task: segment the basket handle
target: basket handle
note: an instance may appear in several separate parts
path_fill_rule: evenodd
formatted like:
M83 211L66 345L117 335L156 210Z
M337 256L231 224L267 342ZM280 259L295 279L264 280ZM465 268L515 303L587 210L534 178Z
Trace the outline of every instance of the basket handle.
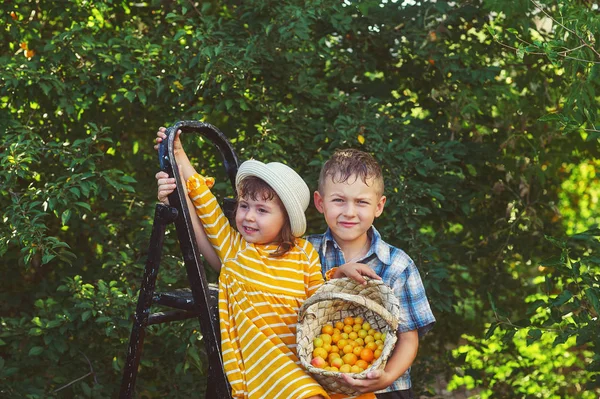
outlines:
M334 300L341 300L354 303L368 308L381 317L391 327L393 331L396 331L398 327L398 320L396 320L388 310L376 302L368 298L359 295L336 292L324 292L317 295L313 295L304 302L299 311L299 323L301 323L309 312L309 308L320 302Z

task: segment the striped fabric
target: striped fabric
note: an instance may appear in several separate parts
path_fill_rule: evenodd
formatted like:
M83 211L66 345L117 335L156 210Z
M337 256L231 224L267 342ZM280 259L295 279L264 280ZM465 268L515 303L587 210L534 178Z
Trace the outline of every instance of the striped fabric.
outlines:
M325 398L330 398L323 389L301 366L296 354L296 326L299 309L303 302L319 288L323 282L318 255L310 243L302 239L298 239L295 247L283 257L269 257L270 253L277 249L277 245L259 245L246 242L237 231L232 228L202 176L194 174L187 182L188 192L209 239L222 261L222 266L219 278L219 311L224 367L235 398L254 398L258 399L281 398L299 399L321 394Z

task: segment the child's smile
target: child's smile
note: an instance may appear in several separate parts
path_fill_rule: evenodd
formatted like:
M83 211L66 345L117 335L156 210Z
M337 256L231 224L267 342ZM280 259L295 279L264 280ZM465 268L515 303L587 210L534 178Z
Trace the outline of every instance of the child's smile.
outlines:
M371 181L367 184L360 179L351 178L344 182L334 182L330 177L324 185L322 193L315 192L315 204L318 210L323 213L335 239L341 245L347 244L351 246L362 245L366 237L366 233L373 223L374 219L382 213L385 202L385 197L378 194L376 185Z
M278 242L280 239L280 232L285 222L286 215L283 210L277 199L265 200L254 200L250 198L244 198L239 200L238 206L236 212L236 225L240 233L247 242L257 244L269 244Z

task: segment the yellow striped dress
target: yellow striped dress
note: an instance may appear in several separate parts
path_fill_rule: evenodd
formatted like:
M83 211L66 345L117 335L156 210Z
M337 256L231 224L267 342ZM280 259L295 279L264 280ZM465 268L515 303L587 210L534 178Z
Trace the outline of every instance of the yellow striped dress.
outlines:
M301 367L296 350L296 326L299 309L303 302L319 288L323 282L318 254L309 242L303 239L297 239L296 246L283 257L270 257L269 254L277 249L277 245L259 245L246 242L238 232L232 228L206 183L205 177L194 175L187 182L188 192L209 239L222 261L219 279L219 311L224 367L235 398L268 399L299 399L319 395L329 398L325 390Z

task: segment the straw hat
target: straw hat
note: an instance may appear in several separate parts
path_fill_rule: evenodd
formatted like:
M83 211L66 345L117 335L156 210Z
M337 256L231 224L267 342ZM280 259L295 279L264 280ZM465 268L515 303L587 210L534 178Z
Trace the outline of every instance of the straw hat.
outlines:
M306 223L305 212L310 202L310 190L304 181L293 169L286 165L278 162L272 162L266 164L256 160L249 160L242 163L239 168L236 177L236 187L245 177L254 176L259 178L266 182L277 194L284 205L291 223L292 234L296 237L300 237L305 233L306 227Z

